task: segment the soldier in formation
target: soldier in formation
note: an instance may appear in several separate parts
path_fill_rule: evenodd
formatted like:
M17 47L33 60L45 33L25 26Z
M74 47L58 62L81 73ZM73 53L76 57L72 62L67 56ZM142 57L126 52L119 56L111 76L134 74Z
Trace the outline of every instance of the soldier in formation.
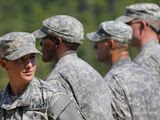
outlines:
M31 34L26 32L12 32L0 37L0 65L8 74L9 82L5 89L0 92L0 120L8 119L9 120L35 120L85 120L114 120L159 120L160 116L160 53L159 55L160 47L159 43L160 37L160 8L158 5L151 3L139 3L127 6L125 14L119 17L115 20L102 22L96 32L88 33L87 35L88 39L95 43L95 48L98 60L108 65L111 65L111 68L104 78L92 67L85 61L78 57L77 52L79 46L83 43L84 37L84 28L80 21L79 21L73 17L65 15L59 15L53 16L44 20L42 27ZM35 59L35 54L40 53L35 46L36 39L41 38L42 54L43 52L42 58L43 62L54 62L55 66L45 82L35 77L36 66ZM139 52L132 62L128 50L129 44L137 48Z
M64 15L56 15L58 16L53 16L43 21L43 26L38 30L33 33L34 34L36 38L42 38L42 52L43 54L42 59L44 62L55 61L55 64L56 63L54 68L48 77L46 81L52 84L55 84L58 80L61 84L67 91L71 92L71 94L77 103L80 107L84 116L87 120L112 120L112 113L110 104L111 100L109 89L101 75L92 67L87 63L83 60L78 57L76 52L79 46L83 43L84 35L84 29L82 24L76 19L70 16Z
M115 20L120 21L121 21L131 26L133 30L132 45L138 49L139 53L134 60L134 62L143 67L145 68L143 69L148 69L152 74L152 76L156 78L160 83L160 57L159 50L160 52L160 47L157 36L159 31L160 25L160 19L159 21L160 13L160 8L158 5L149 3L139 3L137 4L133 4L129 6L126 7L126 10L125 15L123 15L119 17Z
M149 72L143 69L143 68L131 61L128 51L128 44L132 42L131 40L132 38L132 28L129 26L121 22L113 21L109 21L105 22L102 22L99 27L99 28L96 32L88 33L87 36L91 41L95 42L97 56L98 60L107 64L112 64L111 68L104 78L107 83L109 86L111 92L112 98L112 102L111 102L113 113L114 118L117 120L148 120L152 119L154 120L158 120L160 116L159 117L160 109L160 105L158 101L160 100L160 89L158 84L157 81L152 78L148 73Z

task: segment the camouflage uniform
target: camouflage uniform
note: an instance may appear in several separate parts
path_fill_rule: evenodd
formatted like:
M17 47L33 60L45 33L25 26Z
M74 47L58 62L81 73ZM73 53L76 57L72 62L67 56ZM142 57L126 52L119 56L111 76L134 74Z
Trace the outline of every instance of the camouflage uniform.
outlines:
M0 37L0 58L4 58L8 60L15 60L25 55L33 53L38 53L42 54L36 49L35 44L36 41L33 35L29 33L25 32L11 32L9 33L8 33Z
M80 114L79 111L78 107L74 104L74 101L69 98L66 94L64 90L60 89L41 80L36 80L38 79L34 78L22 95L16 97L18 98L14 99L11 97L9 85L1 94L2 94L0 101L0 120L48 120L83 120L83 119Z
M155 41L153 40L149 42L142 48L142 49L140 53L138 54L134 60L134 62L140 65L146 69L147 69L151 72L153 77L155 77L155 78L160 80L160 56L159 52L160 50L160 46L158 42L159 41ZM160 84L160 81L159 82Z
M126 11L125 15L121 16L116 19L117 21L121 21L127 23L135 19L142 19L148 22L148 24L154 28L156 32L158 32L160 27L160 8L158 5L151 3L137 3L139 4L134 4L126 7ZM141 50L139 54L134 60L134 62L149 70L149 72L152 72L152 76L156 79L159 79L160 81L160 56L159 52L160 50L160 46L158 42L158 39L154 40L148 40L149 42L144 45Z
M112 98L112 104L111 102L114 118L117 120L149 120L151 119L158 120L160 116L160 108L159 110L160 105L158 101L160 100L160 94L159 90L160 90L158 83L157 85L157 80L153 79L152 79L151 75L149 75L148 71L146 71L133 62L131 60L129 56L124 56L123 54L118 60L116 63L114 63L111 69L106 75L104 78L107 83L109 86L111 92ZM110 38L115 41L123 44L125 43L129 43L131 42L132 32L132 28L127 25L121 22L113 21L109 21L105 22L102 22L97 32L87 33L87 37L92 41L98 42L102 40L107 40Z
M88 64L82 60L83 59L78 58L76 53L74 53L66 55L59 60L54 69L49 76L47 80L48 82L52 83L56 82L53 80L59 79L63 85L67 90L72 91L72 93L74 96L74 97L82 110L82 112L86 118L88 120L93 120L91 119L98 120L109 120L111 119L110 102L110 97L107 97L110 95L108 91L109 91L102 77ZM58 75L58 79L57 77Z
M155 120L159 120L160 116L160 106L159 102L160 98L160 89L158 83L157 85L157 80L153 79L148 75L149 73L130 60L130 58L122 58L122 59L117 62L117 63L113 65L112 69L109 72L105 77L105 79L109 86L111 90L113 99L112 102L112 106L114 113L115 118L119 120L151 120L151 119Z
M0 120L83 120L83 119L78 107L72 99L66 94L66 90L62 88L58 87L58 85L54 84L55 85L50 85L49 83L33 78L33 79L26 88L21 95L15 96L14 96L10 93L12 92L9 84L4 91L0 92ZM28 33L20 32L12 32L0 37L0 58L6 59L11 61L12 60L16 60L28 54L35 53L41 53L36 49L35 44L35 39L33 35Z
M120 21L126 23L128 23L135 19L140 19L146 21L147 21L148 24L157 32L159 31L160 23L160 8L157 4L151 3L136 3L138 4L133 4L126 7L126 9L125 14L117 18L116 17L116 21Z
M93 42L99 42L105 40L111 39L116 40L116 41L124 44L128 44L131 43L132 32L132 28L131 27L127 25L122 22L112 21L104 21L106 22L102 22L99 26L98 30L95 32L87 33L87 35L86 35L89 40Z
M47 79L47 81L53 84L55 84L56 80L59 80L64 88L71 92L71 93L80 107L82 111L83 114L87 120L113 120L112 116L110 103L110 101L111 103L109 90L105 82L99 73L95 70L88 64L84 61L78 57L75 51L67 51L64 56L59 59L55 67ZM39 30L33 33L37 38L43 37L47 35L58 36L65 38L66 41L72 43L77 43L81 44L84 36L83 35L84 31L83 29L83 25L78 21L76 19L69 16L61 15L57 15L59 16L54 16L45 20L43 23L43 27Z

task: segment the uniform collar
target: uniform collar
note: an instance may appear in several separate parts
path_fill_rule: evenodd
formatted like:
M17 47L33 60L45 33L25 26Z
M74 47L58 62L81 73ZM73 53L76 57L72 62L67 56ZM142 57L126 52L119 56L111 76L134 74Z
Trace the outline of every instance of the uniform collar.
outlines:
M122 66L123 65L131 62L131 58L128 56L124 57L121 57L118 61L113 64L112 68L117 68L115 67Z
M68 59L77 57L77 53L74 51L68 51L64 53L62 57L58 60L57 64L62 62L63 61L67 59L68 61Z
M76 52L71 50L70 50L66 52L59 58L62 59L67 56L69 56L75 54L76 54Z
M146 57L147 57L151 55L156 49L159 45L158 41L154 40L152 40L150 41L144 45L144 46L140 52L134 59L135 62L140 62L141 61L142 62L145 56Z
M1 103L0 107L5 109L8 110L13 109L20 106L22 107L31 105L30 104L30 100L32 95L32 88L35 81L35 77L29 84L24 92L23 92L13 103L10 96L10 92L9 83L7 86L2 97Z
M159 44L157 40L151 40L143 46L142 51L146 51L146 50L151 48L154 49L153 46L157 45L158 44Z

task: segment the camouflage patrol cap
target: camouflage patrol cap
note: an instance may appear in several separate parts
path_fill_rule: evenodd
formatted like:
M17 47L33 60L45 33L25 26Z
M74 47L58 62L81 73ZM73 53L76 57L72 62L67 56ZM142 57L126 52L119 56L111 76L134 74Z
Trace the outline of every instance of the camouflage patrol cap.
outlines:
M33 35L29 33L25 32L12 32L5 34L6 35L0 37L0 58L5 58L9 60L15 60L25 55L33 53L41 53L36 49L35 44L36 41Z
M87 34L87 38L92 41L97 42L103 40L110 39L110 38L116 41L123 43L129 43L131 42L132 34L132 28L124 23L123 22L113 21L105 21L107 22L103 22L101 23L97 32L92 32Z
M84 38L84 29L82 24L76 19L70 16L64 15L56 15L58 16L53 16L43 21L43 25L40 29L35 31L34 33L33 31L33 35L37 38L42 38L48 35L55 36L63 37L66 41L73 43L82 43L82 41Z
M151 3L136 3L138 4L133 4L126 7L125 14L117 18L116 17L116 21L120 21L126 23L128 23L135 19L142 19L148 22L148 24L152 26L156 31L158 31L160 23L160 8L157 4Z

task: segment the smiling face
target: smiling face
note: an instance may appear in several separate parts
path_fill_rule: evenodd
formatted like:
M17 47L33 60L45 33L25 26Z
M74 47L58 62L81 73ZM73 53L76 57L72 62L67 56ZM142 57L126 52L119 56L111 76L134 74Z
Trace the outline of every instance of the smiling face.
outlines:
M1 66L5 69L7 70L10 80L10 82L26 83L32 82L31 81L33 78L35 74L36 69L35 58L35 54L29 54L27 55L26 55L16 60L12 61L4 59L5 60L1 60Z

